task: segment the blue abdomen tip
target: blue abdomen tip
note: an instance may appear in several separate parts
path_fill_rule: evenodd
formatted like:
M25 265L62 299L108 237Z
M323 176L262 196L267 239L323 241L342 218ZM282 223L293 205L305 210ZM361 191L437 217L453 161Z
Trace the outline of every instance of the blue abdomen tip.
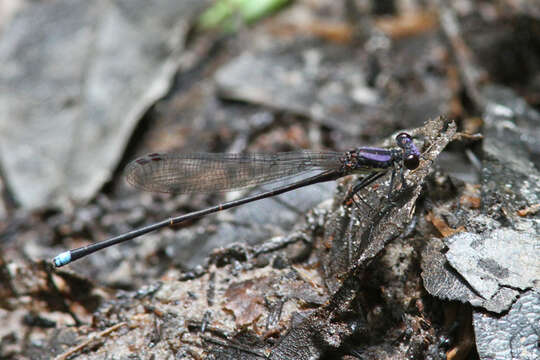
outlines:
M65 265L71 262L71 255L70 251L65 251L67 252L62 253L55 257L53 261L56 267L60 267Z

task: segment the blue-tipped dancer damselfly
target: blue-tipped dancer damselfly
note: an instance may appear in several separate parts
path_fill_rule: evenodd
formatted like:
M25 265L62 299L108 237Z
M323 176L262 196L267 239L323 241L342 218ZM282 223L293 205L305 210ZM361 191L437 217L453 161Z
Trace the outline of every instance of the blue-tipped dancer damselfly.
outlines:
M352 199L355 194L391 170L390 191L397 170L404 167L410 170L416 169L419 165L420 153L409 134L401 132L396 138L398 148L388 149L373 147L359 147L351 151L342 152L328 151L302 151L271 154L182 153L174 154L165 154L155 153L136 159L127 166L126 173L127 181L136 187L147 191L173 193L188 193L226 191L270 183L318 171L319 173L298 181L261 193L164 220L93 244L64 252L54 258L54 266L59 267L108 247L135 238L152 231L209 214L280 194L309 185L338 179L351 174L361 174L365 176L350 190L347 200Z

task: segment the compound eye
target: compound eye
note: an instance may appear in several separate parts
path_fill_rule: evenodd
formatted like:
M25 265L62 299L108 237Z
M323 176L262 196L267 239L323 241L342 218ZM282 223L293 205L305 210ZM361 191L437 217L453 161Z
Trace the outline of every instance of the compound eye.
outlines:
M402 132L403 133L399 133L396 137L396 141L400 147L404 147L405 145L410 143L412 142L412 138L408 133Z
M419 165L419 158L418 156L414 154L410 154L405 158L403 162L405 167L409 170L412 170L416 169Z

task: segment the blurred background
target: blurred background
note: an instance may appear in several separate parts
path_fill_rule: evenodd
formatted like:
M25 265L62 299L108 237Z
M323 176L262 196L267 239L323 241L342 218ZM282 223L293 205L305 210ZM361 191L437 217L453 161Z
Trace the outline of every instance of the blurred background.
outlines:
M75 330L74 340L59 340L59 333L71 326L91 323L94 329L107 328L91 315L106 302L156 283L188 275L196 278L208 265L208 257L217 249L238 243L255 246L271 238L289 234L304 222L306 213L335 194L336 183L324 183L153 233L92 255L61 270L52 269L50 262L58 253L104 239L171 216L196 210L250 193L176 195L144 193L127 185L122 175L125 165L137 156L153 152L273 152L302 149L343 150L388 142L397 131L416 128L442 114L455 121L462 136L437 159L432 188L425 196L427 222L435 237L448 237L447 228L487 229L463 225L455 210L461 205L511 230L526 233L534 247L538 264L540 132L540 7L539 1L331 0L168 0L154 1L132 0L1 0L0 5L0 273L0 317L7 326L0 332L0 358L51 358L80 342L82 327ZM532 357L507 357L502 349L492 349L488 339L478 346L479 328L492 335L498 325L472 327L476 303L467 298L439 297L422 289L419 293L444 308L450 303L454 320L439 320L455 341L432 358L474 359L479 358L537 358L539 340L532 340ZM524 284L505 284L516 292L506 293L507 305L495 313L507 312L523 290L533 289L532 304L538 304L538 272ZM416 258L418 285L421 289L419 250L407 255ZM349 350L350 358L380 358ZM453 205L436 212L442 201L452 201ZM460 324L457 334L447 323ZM395 353L388 358L397 358L406 353ZM539 319L535 310L531 319Z

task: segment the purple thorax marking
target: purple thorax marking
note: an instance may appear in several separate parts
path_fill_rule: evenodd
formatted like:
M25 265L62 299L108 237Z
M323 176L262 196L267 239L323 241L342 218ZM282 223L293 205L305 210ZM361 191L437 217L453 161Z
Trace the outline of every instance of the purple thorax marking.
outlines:
M387 150L379 148L371 147L362 147L357 150L358 155L362 157L373 161L380 162L387 162L391 160L392 160L392 158L391 153Z

